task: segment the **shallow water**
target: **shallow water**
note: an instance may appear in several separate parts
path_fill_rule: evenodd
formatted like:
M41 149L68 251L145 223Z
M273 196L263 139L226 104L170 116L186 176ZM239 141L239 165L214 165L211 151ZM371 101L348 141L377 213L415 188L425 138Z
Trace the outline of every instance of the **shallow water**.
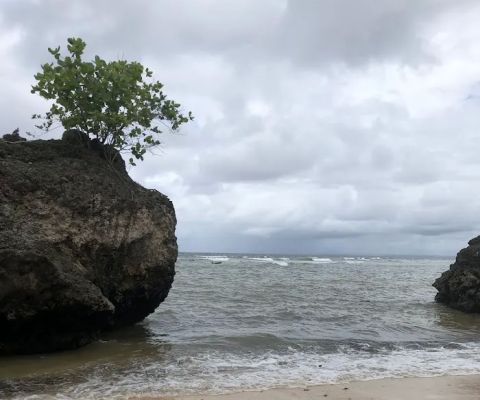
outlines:
M123 398L131 394L168 394L198 392L221 392L249 389L392 377L480 373L480 317L461 313L434 303L435 289L430 285L450 263L449 259L332 257L277 257L185 254L179 257L175 282L168 298L157 311L141 324L106 336L100 341L75 351L46 355L0 358L0 398L59 399L78 399Z

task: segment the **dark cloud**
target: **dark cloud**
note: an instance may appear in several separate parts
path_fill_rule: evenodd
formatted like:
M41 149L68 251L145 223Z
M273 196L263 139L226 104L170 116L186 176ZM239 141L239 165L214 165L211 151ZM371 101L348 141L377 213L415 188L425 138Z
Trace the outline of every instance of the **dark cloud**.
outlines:
M480 226L480 199L477 188L480 177L478 96L480 61L478 17L480 7L475 1L339 0L154 1L0 0L0 85L2 89L0 131L33 130L30 115L46 109L47 104L29 93L35 71L48 59L47 47L65 43L68 36L82 36L88 43L88 57L97 53L108 58L139 59L154 70L157 78L166 84L166 92L196 114L196 120L177 135L163 134L164 146L129 173L139 182L167 193L176 204L180 249L198 251L238 251L287 253L426 254L453 254Z
M422 43L416 27L428 14L425 9L429 8L428 1L418 2L391 0L382 1L368 0L351 1L347 0L329 0L323 1L309 0L289 1L282 24L282 29L279 36L278 51L281 49L293 59L302 61L307 65L313 62L327 62L333 59L340 62L363 62L379 57L388 57L411 61L416 59L422 52Z
M3 23L8 29L19 28L23 31L23 46L19 48L23 61L35 65L46 56L44 48L64 43L68 36L82 36L94 48L98 48L111 57L169 57L180 54L217 54L250 64L273 56L307 65L332 62L360 63L386 57L406 63L417 63L426 56L431 57L422 29L431 19L451 7L453 3L446 0L385 0L381 2L373 0L300 0L296 1L270 0L261 1L247 0L242 1L228 0L223 1L201 0L193 2L185 0L134 1L50 0L3 0L1 14ZM455 3L456 7L471 3L471 0L463 0Z

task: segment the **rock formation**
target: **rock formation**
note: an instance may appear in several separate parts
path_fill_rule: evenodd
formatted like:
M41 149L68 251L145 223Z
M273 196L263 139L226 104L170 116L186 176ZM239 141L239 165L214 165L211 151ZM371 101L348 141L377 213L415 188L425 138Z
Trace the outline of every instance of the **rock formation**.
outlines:
M459 251L457 255L455 263L451 265L449 270L445 272L435 281L433 285L438 291L435 299L439 302L444 303L453 308L468 312L480 312L480 236L468 241L469 246Z
M120 156L116 157L115 162L106 160L107 149L78 132L67 132L62 140L36 141L0 140L0 354L42 352L74 348L94 340L101 331L142 320L166 298L174 278L174 266L177 256L175 230L176 220L173 205L167 197L154 190L147 190L130 179Z
M26 141L26 139L20 136L19 132L19 128L16 128L12 133L3 135L3 139L4 141L13 142Z

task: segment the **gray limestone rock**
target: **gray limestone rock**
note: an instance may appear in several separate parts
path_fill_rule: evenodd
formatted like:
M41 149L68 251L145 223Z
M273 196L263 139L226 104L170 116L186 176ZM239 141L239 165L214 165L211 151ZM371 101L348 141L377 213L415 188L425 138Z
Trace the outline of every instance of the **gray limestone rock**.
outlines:
M173 205L167 197L156 191L146 189L131 180L119 155L109 162L99 143L93 144L78 133L70 132L61 140L12 141L0 140L0 354L42 352L74 348L94 340L99 332L140 321L153 311L166 297L173 281L177 250L175 233L176 219Z
M443 303L453 308L468 312L480 312L480 236L468 241L469 246L459 251L457 255L455 263L451 265L449 270L445 272L435 281L433 285L438 291L435 299L439 302Z

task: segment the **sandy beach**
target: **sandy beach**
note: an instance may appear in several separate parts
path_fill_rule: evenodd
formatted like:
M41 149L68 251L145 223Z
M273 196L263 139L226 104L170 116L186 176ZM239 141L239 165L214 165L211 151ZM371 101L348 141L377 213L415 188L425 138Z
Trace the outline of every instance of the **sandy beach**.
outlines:
M428 378L414 378L384 379L340 384L324 385L291 389L274 389L262 391L252 391L220 395L206 395L163 397L132 397L128 400L236 400L316 400L324 398L332 400L469 400L480 399L480 375L471 375L469 376L448 376Z

